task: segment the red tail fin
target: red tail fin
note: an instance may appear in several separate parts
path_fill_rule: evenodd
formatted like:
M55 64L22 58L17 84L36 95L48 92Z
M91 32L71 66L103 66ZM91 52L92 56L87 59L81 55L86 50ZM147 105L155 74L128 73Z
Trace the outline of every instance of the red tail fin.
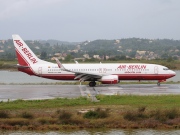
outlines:
M18 51L19 50L15 49L17 58L18 60L19 65L28 66L29 66L28 62L25 61L25 60Z

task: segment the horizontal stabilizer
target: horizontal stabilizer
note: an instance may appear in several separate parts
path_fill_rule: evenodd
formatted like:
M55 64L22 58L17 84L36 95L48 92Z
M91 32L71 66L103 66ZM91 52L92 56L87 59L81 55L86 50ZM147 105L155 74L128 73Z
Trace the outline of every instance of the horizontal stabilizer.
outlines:
M15 66L15 67L20 68L30 68L30 66L26 66L18 64L16 65Z

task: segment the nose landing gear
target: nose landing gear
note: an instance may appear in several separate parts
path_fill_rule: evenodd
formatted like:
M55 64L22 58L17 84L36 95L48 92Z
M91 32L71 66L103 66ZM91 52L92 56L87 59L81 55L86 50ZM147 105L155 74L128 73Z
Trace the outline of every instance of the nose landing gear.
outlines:
M158 80L157 85L157 87L158 85L159 87L161 82L165 82L167 80Z
M89 81L89 86L92 87L96 86L96 82L95 81L91 81L90 83Z

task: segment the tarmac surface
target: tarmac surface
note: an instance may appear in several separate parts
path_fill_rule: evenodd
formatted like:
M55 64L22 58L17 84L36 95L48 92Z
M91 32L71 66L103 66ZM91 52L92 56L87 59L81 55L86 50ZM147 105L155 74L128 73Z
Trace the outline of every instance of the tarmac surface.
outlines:
M0 88L0 101L6 101L10 100L10 101L19 99L28 100L46 99L61 98L74 98L82 96L90 97L95 100L95 95L99 94L106 95L125 95L123 94L130 95L151 95L172 94L180 94L180 84L161 84L161 86L157 86L156 84L126 84L119 85L100 85L95 87L91 87L84 85L1 85Z

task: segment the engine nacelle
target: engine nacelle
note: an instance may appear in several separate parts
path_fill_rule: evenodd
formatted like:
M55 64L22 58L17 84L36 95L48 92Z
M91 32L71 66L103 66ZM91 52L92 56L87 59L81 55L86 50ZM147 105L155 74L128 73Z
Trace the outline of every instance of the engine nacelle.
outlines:
M117 84L118 82L118 76L116 75L106 75L108 76L103 76L99 81L103 84Z

